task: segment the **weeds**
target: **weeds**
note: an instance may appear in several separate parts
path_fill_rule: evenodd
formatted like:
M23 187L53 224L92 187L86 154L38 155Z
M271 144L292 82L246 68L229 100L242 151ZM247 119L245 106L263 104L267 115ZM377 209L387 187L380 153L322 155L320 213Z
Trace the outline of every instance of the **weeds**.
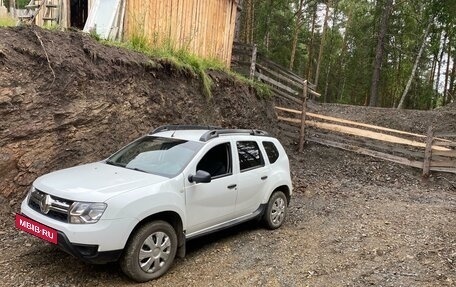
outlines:
M15 26L17 25L17 21L11 17L7 16L2 16L4 17L0 17L0 27L8 27Z
M212 96L211 90L213 82L211 78L208 74L208 70L213 70L222 71L229 74L242 83L246 84L255 89L258 95L263 98L271 97L272 93L268 86L264 84L250 80L241 75L231 71L221 62L217 59L201 58L190 52L188 48L176 48L177 46L172 40L165 40L160 45L155 37L152 46L144 33L139 33L134 33L127 42L121 42L106 40L101 40L98 35L90 35L96 40L106 45L117 46L145 54L154 59L159 59L170 64L178 70L188 72L200 78L202 92L209 100Z

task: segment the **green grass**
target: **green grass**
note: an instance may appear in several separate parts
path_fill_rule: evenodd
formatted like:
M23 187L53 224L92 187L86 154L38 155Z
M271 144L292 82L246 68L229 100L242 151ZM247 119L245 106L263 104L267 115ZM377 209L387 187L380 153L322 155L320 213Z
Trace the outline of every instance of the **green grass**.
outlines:
M17 22L16 20L8 16L3 16L5 17L0 17L0 27L7 27L16 26Z
M268 86L261 83L252 81L228 69L220 60L204 58L195 55L185 48L176 48L176 45L171 41L166 41L161 45L151 45L147 38L142 35L138 34L132 36L128 42L120 42L101 40L95 35L90 35L96 40L107 45L112 45L143 53L154 59L159 59L169 63L174 66L177 70L184 72L188 72L198 77L201 81L201 86L202 92L209 100L212 96L211 90L213 83L207 71L213 70L222 71L230 75L241 83L246 84L255 89L258 95L263 98L269 98L272 94Z

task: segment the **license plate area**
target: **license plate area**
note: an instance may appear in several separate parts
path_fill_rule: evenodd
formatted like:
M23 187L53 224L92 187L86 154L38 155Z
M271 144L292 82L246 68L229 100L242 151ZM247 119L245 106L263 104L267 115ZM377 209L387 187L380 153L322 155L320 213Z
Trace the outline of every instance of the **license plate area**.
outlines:
M16 214L15 219L15 226L19 229L40 238L53 244L57 244L57 239L58 235L56 230L42 224L20 214Z

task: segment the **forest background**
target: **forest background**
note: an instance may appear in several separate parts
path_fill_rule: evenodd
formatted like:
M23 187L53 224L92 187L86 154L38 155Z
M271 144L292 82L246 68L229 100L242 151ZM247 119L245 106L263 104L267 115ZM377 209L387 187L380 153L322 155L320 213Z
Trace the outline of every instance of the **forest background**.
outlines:
M328 0L244 0L242 5L240 33L238 41L257 45L260 52L267 57L297 73L317 85L317 90L322 94L321 101L330 102L395 108L430 109L445 105L456 100L456 1L452 0Z

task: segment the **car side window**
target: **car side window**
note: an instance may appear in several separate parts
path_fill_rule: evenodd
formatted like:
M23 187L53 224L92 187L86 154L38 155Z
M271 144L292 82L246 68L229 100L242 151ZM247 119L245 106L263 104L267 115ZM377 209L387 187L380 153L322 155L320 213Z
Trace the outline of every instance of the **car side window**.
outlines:
M239 158L240 168L241 172L247 170L263 166L265 165L264 160L258 145L256 141L237 141L237 147Z
M279 157L279 152L277 148L273 142L266 141L262 142L262 143L265 150L270 163L272 164L277 161L277 160Z
M232 164L231 147L230 143L224 143L216 146L210 149L203 157L196 166L196 170L202 170L208 172L212 178L216 178L221 177L232 174Z

